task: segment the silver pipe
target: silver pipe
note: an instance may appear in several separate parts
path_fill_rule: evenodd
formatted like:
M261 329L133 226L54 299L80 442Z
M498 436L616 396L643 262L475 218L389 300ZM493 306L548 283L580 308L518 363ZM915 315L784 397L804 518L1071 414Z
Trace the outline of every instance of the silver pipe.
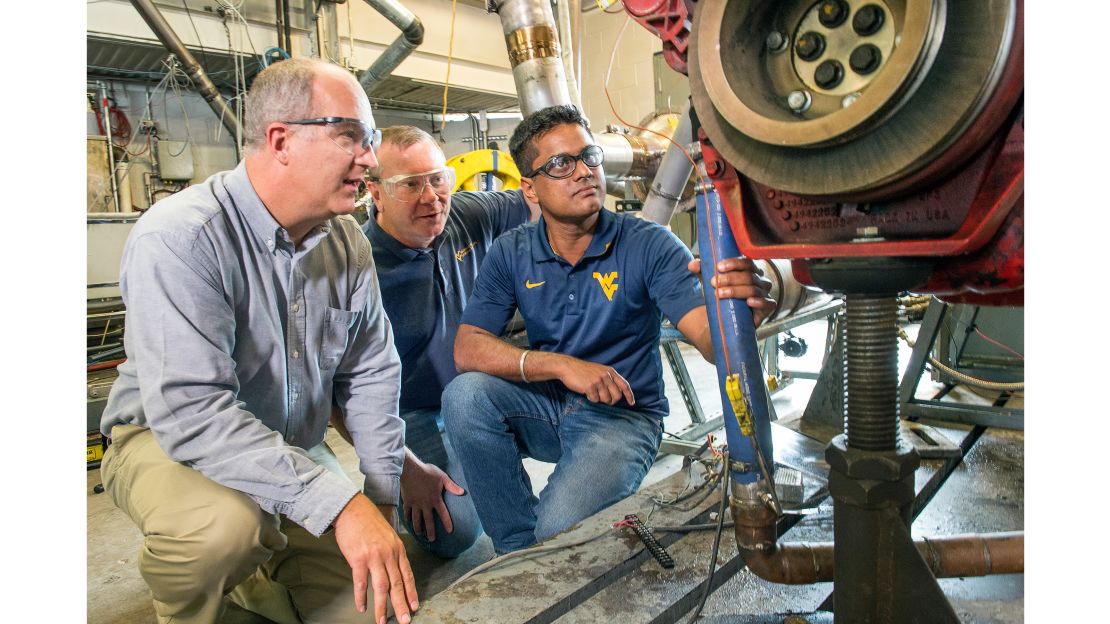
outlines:
M151 0L131 0L132 4L163 45L180 60L184 69L201 95L224 125L237 139L237 146L240 142L242 133L241 122L220 95L218 89L208 77L201 66L189 51Z
M494 0L489 3L491 10L497 12L501 20L522 114L526 116L550 106L572 104L561 57L559 39L550 5L546 0Z
M651 221L665 225L669 224L693 169L693 164L677 145L685 146L692 142L690 111L690 104L688 100L683 109L681 118L672 136L675 143L669 143L642 209L642 216Z
M400 34L359 78L360 83L368 94L413 52L423 41L424 29L419 18L396 0L364 0L373 8L402 31Z
M574 41L569 3L565 0L561 0L557 5L558 16L557 14L559 40L568 44L560 46L560 57L566 77L568 92L574 105L582 111L581 95L574 64L575 59L574 48Z
M563 0L567 2L569 11L571 16L571 42L574 73L576 79L582 78L581 45L582 40L580 24L581 18L581 0ZM580 100L581 83L579 79L578 87Z
M113 203L116 212L121 212L120 203L119 190L116 178L114 151L114 144L112 136L112 129L110 111L110 107L108 103L108 94L107 85L100 80L95 83L100 87L101 93L100 102L103 112L103 121L106 134L106 149L108 160L108 167Z
M623 179L629 177L633 171L634 163L636 159L635 150L630 142L630 136L625 134L610 132L604 132L594 134L594 142L604 149L604 168L607 178Z

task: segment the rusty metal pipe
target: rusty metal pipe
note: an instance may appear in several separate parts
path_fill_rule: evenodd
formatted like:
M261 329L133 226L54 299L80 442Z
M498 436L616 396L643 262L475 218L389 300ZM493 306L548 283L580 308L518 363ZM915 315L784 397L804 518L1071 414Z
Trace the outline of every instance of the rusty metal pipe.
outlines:
M983 534L971 534L914 539L914 544L936 578L946 578L999 574L1020 573L1024 572L1024 531ZM741 553L749 569L762 579L779 584L805 584L834 581L834 547L832 542L812 543L778 543L774 550L742 550Z

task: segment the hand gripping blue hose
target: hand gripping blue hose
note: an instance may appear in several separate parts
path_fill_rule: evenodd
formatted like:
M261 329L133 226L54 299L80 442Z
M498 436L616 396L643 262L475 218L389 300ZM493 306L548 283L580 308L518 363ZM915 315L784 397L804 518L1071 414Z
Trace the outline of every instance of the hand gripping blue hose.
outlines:
M726 258L739 256L740 252L715 189L711 187L697 193L697 218L702 281L713 342L723 408L729 456L734 463L730 478L736 484L750 484L763 477L767 483L773 483L773 475L765 475L765 470L774 470L768 403L751 309L744 300L724 299L718 301L710 281L716 272L716 263Z

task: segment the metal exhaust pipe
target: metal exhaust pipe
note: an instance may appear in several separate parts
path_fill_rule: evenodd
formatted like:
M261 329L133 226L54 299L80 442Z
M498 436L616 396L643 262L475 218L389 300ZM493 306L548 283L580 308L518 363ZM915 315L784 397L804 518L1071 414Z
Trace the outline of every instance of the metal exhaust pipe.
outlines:
M560 44L550 3L545 0L504 0L500 2L489 1L489 8L498 14L501 21L522 113L524 117L550 106L573 104L568 88L560 51Z
M423 41L424 29L421 21L408 9L395 0L365 0L368 4L401 30L401 33L360 77L359 81L369 96L375 86L392 73Z
M150 0L131 0L132 4L166 49L180 60L184 69L193 82L200 94L223 124L236 138L237 145L241 142L243 130L239 119L223 99L215 85L209 78L199 63L177 35L161 13Z

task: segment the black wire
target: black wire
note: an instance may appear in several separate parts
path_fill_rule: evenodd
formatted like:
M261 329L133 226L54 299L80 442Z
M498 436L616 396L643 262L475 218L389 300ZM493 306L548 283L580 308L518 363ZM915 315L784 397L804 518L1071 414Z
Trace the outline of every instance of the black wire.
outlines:
M205 47L203 46L202 39L196 26L190 9L188 5L188 0L182 0L182 4L187 14L197 39L204 61L204 69L206 72L209 66L210 66Z
M731 465L726 456L724 463L722 483L722 492L721 501L718 513L718 523L714 539L709 567L708 574L698 606L686 624L692 624L700 615L711 591L719 550L720 541L725 523L724 519L729 491L730 469Z

